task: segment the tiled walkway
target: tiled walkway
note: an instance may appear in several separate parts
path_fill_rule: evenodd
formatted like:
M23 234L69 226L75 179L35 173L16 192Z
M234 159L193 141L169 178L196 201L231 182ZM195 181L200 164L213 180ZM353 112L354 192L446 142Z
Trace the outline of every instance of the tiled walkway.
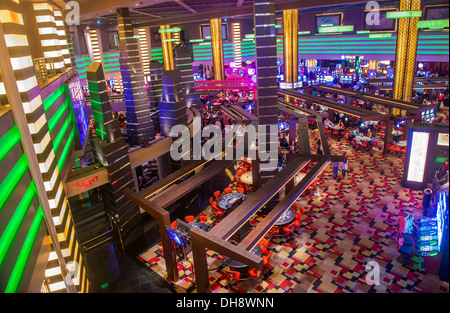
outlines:
M401 187L404 159L396 156L385 156L381 154L380 149L367 152L355 150L347 145L344 138L340 141L329 139L330 147L333 154L347 153L350 171L345 179L334 181L331 165L321 174L318 188L298 199L299 206L308 207L302 225L291 238L271 238L269 247L273 252L271 260L272 269L265 272L260 279L245 280L238 286L230 286L221 265L223 257L212 251L208 251L211 289L214 293L233 292L266 293L311 292L316 293L390 292L394 293L409 292L449 292L448 283L440 281L438 275L421 273L415 258L406 266L399 263L395 235L395 224L398 216L404 212L412 213L418 218L423 217L422 192ZM164 258L161 253L161 245L157 245L140 254L139 259L161 276L166 277ZM180 280L172 284L177 292L195 292L194 277L191 263L185 262L179 264ZM366 264L370 261L376 261L380 270L380 284L371 286L366 283Z

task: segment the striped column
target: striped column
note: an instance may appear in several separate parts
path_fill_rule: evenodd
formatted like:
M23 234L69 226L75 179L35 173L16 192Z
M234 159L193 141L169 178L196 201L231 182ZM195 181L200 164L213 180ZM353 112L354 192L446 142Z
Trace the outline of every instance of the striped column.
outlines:
M234 55L234 61L237 67L242 67L242 62L241 43L241 34L240 23L234 23L232 24L233 28L233 35Z
M100 187L105 208L114 219L117 224L117 230L120 243L124 249L124 236L131 231L134 226L140 221L140 212L138 207L123 194L123 190L128 188L134 191L134 185L128 153L128 146L120 131L118 120L113 118L103 69L100 62L94 62L89 67L87 71L87 76L97 137L91 139L91 143L93 150L95 159L107 169L110 183Z
M127 8L117 9L117 16L119 28L120 46L120 57L119 61L120 65L126 109L126 113L128 142L130 146L136 146L146 144L155 137L155 133L152 118L151 120L149 103L147 99L147 93L144 75L142 71L141 61L139 53L138 41L134 36L129 12Z
M41 42L42 47L47 64L47 69L51 70L52 68L56 73L60 73L65 70L64 59L62 55L56 23L54 12L52 6L48 3L34 3L33 6L39 31Z
M194 83L192 65L192 59L190 51L188 47L184 45L175 47L174 51L175 55L175 62L177 70L180 72L181 84L182 89L187 108L194 106L201 112L201 104L200 95L195 91L195 87Z
M159 103L159 107L160 127L161 135L170 137L170 132L173 126L178 125L186 125L187 121L186 112L186 104L183 96L183 92L181 82L181 76L179 70L174 70L172 71L164 71L162 78L162 99Z
M94 29L90 29L92 30L89 30L89 35L92 52L94 62L102 62L102 57L100 48L98 30Z
M150 108L159 108L159 101L161 101L162 95L162 80L163 66L160 62L152 59L149 63L149 68L150 74L148 83L149 85L149 90Z
M139 46L141 55L142 65L144 75L149 75L150 73L149 63L150 59L149 56L149 52L146 28L139 28L138 30L139 42Z
M262 126L266 134L265 140L267 144L264 150L268 151L271 144L274 145L270 138L276 138L276 145L278 148L278 113L277 102L278 98L277 93L278 86L277 75L277 61L275 19L275 8L274 1L260 0L254 0L254 15L255 37L257 88L257 101L256 110L258 119L259 127ZM263 184L275 175L276 169L269 168L267 162L261 162L260 167L261 183ZM266 205L271 208L277 200L274 199ZM261 151L261 143L257 148ZM259 143L262 141L259 134Z
M64 60L65 66L67 68L73 67L72 59L70 53L68 40L66 30L61 11L54 11L55 21L59 42L61 49L62 56Z
M289 10L283 10L283 32L284 64L285 71L284 76L285 82L289 83L293 83L298 81L298 9L291 9Z
M213 59L214 72L215 80L223 81L225 79L224 70L223 44L222 39L222 22L220 18L210 19L211 40Z
M40 89L37 83L35 70L32 62L31 55L21 13L20 4L14 0L1 0L0 5L0 14L12 17L5 23L2 16L2 23L7 51L2 57L10 59L18 91L20 95L21 107L17 107L18 112L24 112L28 130L20 135L24 140L33 142L33 156L29 155L29 159L37 159L36 170L41 176L44 185L38 188L44 189L48 208L51 212L44 211L46 215L51 213L51 224L48 225L50 234L54 231L50 227L56 227L57 238L52 237L53 243L54 255L63 255L64 259L58 258L59 262L55 266L60 266L59 271L65 274L65 265L64 261L77 261L81 268L85 268L74 227L73 219L69 210L67 198L63 187L63 183L60 171L60 162L55 155L54 143L50 135L49 125L46 115L46 109L40 94ZM66 288L64 281L55 286L55 290ZM37 15L38 23L42 23L41 15ZM54 262L49 259L49 263Z

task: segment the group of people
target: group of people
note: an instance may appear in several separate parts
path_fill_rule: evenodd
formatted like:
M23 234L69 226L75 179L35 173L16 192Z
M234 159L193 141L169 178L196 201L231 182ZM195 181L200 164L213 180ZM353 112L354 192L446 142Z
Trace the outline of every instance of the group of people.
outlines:
M338 177L339 169L341 170L342 175L342 179L345 179L346 174L348 170L348 160L345 153L344 154L344 161L340 162L335 161L334 163L333 161L333 173L335 181Z
M417 230L417 226L414 221L414 214L404 213L404 215L399 217L398 220L398 230L403 236L406 235L410 235L412 236L416 234Z

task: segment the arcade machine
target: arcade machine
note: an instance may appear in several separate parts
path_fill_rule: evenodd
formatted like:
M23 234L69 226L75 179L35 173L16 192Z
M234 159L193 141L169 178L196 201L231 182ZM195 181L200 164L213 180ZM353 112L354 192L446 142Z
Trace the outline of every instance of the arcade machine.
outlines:
M421 270L429 272L434 272L444 264L448 264L448 227L449 213L448 206L449 202L448 195L448 191L440 192L436 207L435 215L430 217L426 217L419 220L416 238L416 254L421 258ZM442 255L446 255L447 261L442 262L446 258Z

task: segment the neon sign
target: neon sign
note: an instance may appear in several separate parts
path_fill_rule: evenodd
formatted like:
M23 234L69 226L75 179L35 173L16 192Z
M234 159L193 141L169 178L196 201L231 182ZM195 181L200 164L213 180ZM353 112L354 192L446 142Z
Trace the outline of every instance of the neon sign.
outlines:
M82 189L86 188L91 186L93 182L98 181L99 174L95 176L91 177L87 179L74 183L72 187L74 190L77 186L78 187Z

